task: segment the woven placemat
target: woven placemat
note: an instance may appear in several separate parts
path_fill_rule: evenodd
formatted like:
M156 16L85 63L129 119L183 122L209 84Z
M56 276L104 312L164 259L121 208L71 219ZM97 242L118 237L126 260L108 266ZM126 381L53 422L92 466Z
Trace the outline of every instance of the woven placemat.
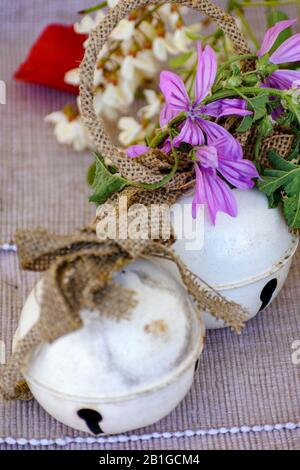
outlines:
M300 366L292 365L291 348L292 342L300 338L300 256L298 255L286 286L272 306L248 323L240 337L227 330L208 332L206 346L191 392L179 407L164 420L148 428L123 436L95 440L62 425L47 415L35 401L29 402L0 403L0 448L61 448L146 449L267 448L300 448ZM0 107L1 117L0 137L1 141L0 190L1 205L0 220L0 244L8 242L17 228L29 228L43 226L59 233L67 233L91 220L95 208L87 202L88 189L85 180L85 170L91 158L88 154L77 154L55 142L51 128L44 124L43 117L48 113L59 108L71 99L69 95L42 87L12 82L12 73L24 58L30 46L43 27L50 22L73 22L76 18L75 12L83 7L83 1L75 0L62 4L60 0L45 3L28 0L25 8L11 1L3 0L2 5L0 36L1 62L1 78L7 82L7 104ZM9 355L12 335L16 327L22 305L38 276L33 274L20 272L15 252L0 251L0 278L1 288L0 311L0 339L5 342ZM256 16L256 27L262 31L261 16Z

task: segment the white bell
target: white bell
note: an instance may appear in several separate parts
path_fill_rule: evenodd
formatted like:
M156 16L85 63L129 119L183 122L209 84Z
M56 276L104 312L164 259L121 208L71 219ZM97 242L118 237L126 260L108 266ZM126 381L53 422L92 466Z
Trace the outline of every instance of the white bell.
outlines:
M195 235L193 250L184 238L178 239L172 247L191 271L205 281L225 297L244 306L249 313L249 319L265 308L279 293L287 277L291 264L292 258L298 246L298 236L292 234L289 230L280 208L270 209L266 195L255 189L242 191L235 188L234 192L238 207L238 215L234 218L224 213L218 213L215 226L211 223L205 210L204 219L204 232L201 228ZM172 208L174 220L182 220L183 207L187 204L183 224L186 220L186 213L191 214L192 195L183 195ZM205 319L206 328L211 329L226 327L224 322L216 319L206 312ZM178 277L177 268L167 261L162 261L163 266ZM177 234L176 224L174 224L175 234Z
M35 349L23 374L35 398L50 414L63 423L76 429L97 434L104 433L109 434L125 432L154 423L172 411L188 392L192 383L195 366L203 347L204 331L204 322L195 311L185 290L171 275L151 261L141 260L127 266L113 278L117 283L136 292L137 305L126 319L119 320L86 310L81 311L83 327L58 339L50 344L43 344ZM14 348L39 318L40 310L40 302L43 285L41 280L28 297L23 309L18 329L14 339Z

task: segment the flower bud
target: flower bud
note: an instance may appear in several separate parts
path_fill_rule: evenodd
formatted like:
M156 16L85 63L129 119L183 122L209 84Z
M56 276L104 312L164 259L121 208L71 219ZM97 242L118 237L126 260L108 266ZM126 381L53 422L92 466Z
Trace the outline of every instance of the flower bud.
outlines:
M256 74L254 73L243 77L243 83L247 86L256 86L259 81L259 80Z

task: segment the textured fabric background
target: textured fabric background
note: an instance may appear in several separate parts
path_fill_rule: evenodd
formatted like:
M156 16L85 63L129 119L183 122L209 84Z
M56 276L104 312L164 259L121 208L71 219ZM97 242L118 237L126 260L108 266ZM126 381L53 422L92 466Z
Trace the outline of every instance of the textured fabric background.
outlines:
M63 426L47 415L35 401L29 402L0 403L0 441L2 449L46 448L83 449L224 449L300 449L300 365L294 366L291 359L291 343L300 337L299 287L300 271L300 255L294 263L287 285L273 305L250 322L240 336L226 330L208 332L205 348L192 390L179 407L164 420L146 429L140 430L112 442L90 444L73 442L63 447L61 439L86 436ZM19 83L12 80L13 73L44 26L52 21L70 23L77 19L76 11L91 3L84 0L53 0L49 2L2 0L0 12L0 78L7 83L7 105L1 105L0 150L0 244L10 240L16 229L43 226L58 232L65 233L90 221L95 209L87 201L88 190L85 179L85 172L91 156L76 153L57 144L52 134L52 128L42 121L46 114L73 100L72 96L51 89ZM38 276L19 271L16 254L0 252L0 340L4 341L9 355L12 335L17 325L18 317L25 299ZM250 15L256 31L264 31L262 16L255 9ZM59 440L49 447L43 446L39 439ZM211 435L200 435L212 428ZM182 438L176 431L187 431ZM255 427L250 432L241 426ZM31 445L25 445L29 439L35 439ZM225 428L236 428L230 434ZM265 431L259 426L270 425ZM162 436L152 433L167 433Z

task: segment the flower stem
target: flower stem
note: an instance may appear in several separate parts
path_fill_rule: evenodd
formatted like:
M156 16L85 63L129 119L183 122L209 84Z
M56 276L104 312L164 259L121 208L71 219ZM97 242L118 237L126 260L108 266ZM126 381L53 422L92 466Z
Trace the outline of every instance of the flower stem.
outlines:
M261 146L263 139L262 135L258 136L257 137L254 146L254 157L256 164L259 164L260 160L259 155Z
M243 92L236 88L232 88L236 93L239 96L247 102L249 103L254 112L255 112L255 110L252 104L251 105L251 101L250 104L247 98L244 94Z
M237 88L231 88L224 90L219 91L203 100L203 105L217 100L223 98L229 97L238 94L236 93L241 93L245 95L256 95L261 93L266 92L270 95L277 96L284 98L287 96L284 90L275 89L271 88L249 87L241 87Z
M179 114L169 122L168 127L169 128L163 129L151 140L150 146L152 148L156 148L165 141L168 136L169 138L170 130L170 129L177 126L182 122L184 121L186 115L185 112L183 112Z
M82 15L85 14L91 13L99 10L104 8L108 6L108 5L107 1L105 1L101 3L89 8L79 11L78 10L78 14Z
M223 98L230 97L236 95L243 96L246 100L248 95L257 95L263 93L268 93L269 96L277 96L286 101L290 110L296 117L299 124L300 124L300 106L294 103L291 96L287 94L286 90L282 90L270 88L250 87L242 87L238 88L233 88L218 92L210 96L203 100L203 105Z
M269 1L263 1L253 2L253 3L248 1L239 3L239 6L244 8L247 7L263 7L276 6L280 6L297 5L299 2L299 0L289 0L283 1L271 0Z
M238 62L244 60L257 58L257 55L255 54L243 54L245 55L241 55L235 56L231 59L227 61L220 67L219 66L218 77L219 77L224 70L230 65L233 63Z

